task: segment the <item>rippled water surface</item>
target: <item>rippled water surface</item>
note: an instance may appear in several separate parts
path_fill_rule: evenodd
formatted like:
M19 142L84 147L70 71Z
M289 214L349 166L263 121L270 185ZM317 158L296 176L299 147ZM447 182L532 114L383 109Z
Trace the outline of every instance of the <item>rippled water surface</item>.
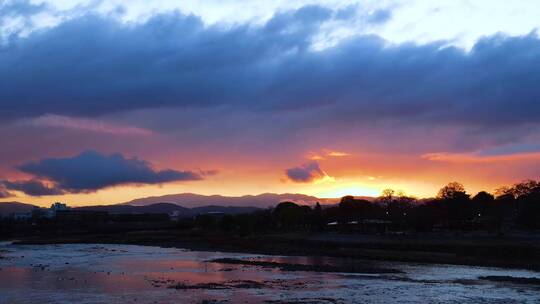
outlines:
M540 303L540 286L486 281L477 278L490 275L540 278L539 272L479 267L360 261L367 265L402 270L402 274L372 274L293 272L256 266L221 264L207 261L218 258L239 258L296 264L335 264L346 265L352 261L329 258L282 257L212 252L201 252L178 249L123 245L102 245L94 244L26 246L0 242L0 303L484 303Z

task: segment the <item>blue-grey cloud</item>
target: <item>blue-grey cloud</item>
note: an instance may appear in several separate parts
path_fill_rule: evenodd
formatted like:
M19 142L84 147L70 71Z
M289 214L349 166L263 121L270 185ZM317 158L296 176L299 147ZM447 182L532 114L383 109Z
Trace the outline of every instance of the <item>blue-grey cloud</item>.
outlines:
M300 166L287 169L285 173L289 180L295 182L299 182L304 183L313 181L321 178L325 176L325 173L321 169L317 162L313 161L313 162L306 163Z
M36 4L26 0L5 0L0 3L0 19L7 17L14 17L34 15L44 11L47 9L47 4L43 3Z
M13 39L20 35L25 29L32 28L34 25L33 17L38 14L50 10L49 6L45 3L33 3L27 0L4 0L0 2L0 45ZM16 23L12 21L16 19Z
M387 22L391 19L392 15L392 11L388 9L378 9L380 10L376 10L370 14L367 18L368 23L377 24L382 24Z
M337 12L319 6L310 6L291 11L278 13L262 26L245 24L231 27L207 26L196 16L177 13L157 15L140 24L124 24L113 18L94 15L88 15L62 23L58 26L15 39L0 48L0 116L5 120L47 114L93 116L139 109L170 107L202 107L227 106L233 109L280 112L324 108L318 124L361 120L367 122L394 120L410 124L469 124L487 127L537 123L540 115L540 41L535 33L520 37L491 36L478 41L469 53L454 47L445 47L444 43L389 45L378 36L360 36L345 40L330 48L314 51L310 47L322 23L339 17ZM389 13L379 12L376 19L384 20Z
M61 195L65 193L65 191L54 186L48 186L42 182L38 180L28 180L24 181L3 181L5 188L11 190L15 191L19 191L31 196Z
M35 162L31 162L18 166L19 170L28 174L33 175L36 179L49 181L54 187L47 187L43 183L34 181L24 182L13 182L5 181L4 183L8 189L22 191L30 195L44 195L85 192L90 192L109 187L126 184L157 184L178 181L187 181L200 180L207 174L188 171L166 170L155 170L148 162L135 158L127 158L120 154L105 155L92 151L86 151L73 157L59 158L48 158Z

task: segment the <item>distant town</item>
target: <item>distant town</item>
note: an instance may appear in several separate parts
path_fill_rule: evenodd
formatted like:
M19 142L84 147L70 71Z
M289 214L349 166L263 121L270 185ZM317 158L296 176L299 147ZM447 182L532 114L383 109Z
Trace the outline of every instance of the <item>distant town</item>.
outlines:
M496 235L502 235L515 231L535 231L540 228L540 213L538 201L540 182L530 180L503 188L495 195L482 191L472 196L468 194L462 184L453 182L441 188L436 198L420 200L390 189L384 190L379 197L370 199L346 196L334 204L321 204L317 202L307 205L289 201L281 201L268 208L261 208L250 206L219 206L215 205L187 208L175 203L153 203L136 206L128 204L79 207L69 207L66 203L55 202L48 209L25 204L26 211L22 212L4 213L1 233L8 235L41 234L48 231L63 231L63 233L124 231L152 229L175 229L207 231L217 231L225 233L242 235L291 232L296 231L314 232L327 231L352 232L380 234L410 234L443 231L450 231L464 233L472 231L482 231Z
M35 207L28 212L11 213L4 218L20 221L27 221L47 219L63 221L98 221L108 219L111 214L122 214L122 217L132 217L141 220L158 220L168 219L174 221L184 216L182 212L178 210L173 210L167 213L160 213L130 210L115 212L92 210L85 210L85 208L71 208L66 203L58 202L54 202L49 208ZM223 212L215 211L211 211L207 213L218 216L224 214ZM96 207L98 210L100 207Z

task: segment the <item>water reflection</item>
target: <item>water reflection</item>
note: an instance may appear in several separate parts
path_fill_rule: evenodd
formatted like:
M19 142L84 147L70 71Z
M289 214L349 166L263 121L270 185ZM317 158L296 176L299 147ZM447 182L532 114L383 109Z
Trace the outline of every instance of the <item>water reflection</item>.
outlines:
M478 276L499 275L522 277L540 277L538 272L476 267L378 262L318 257L282 257L209 252L195 252L177 249L120 245L71 245L19 246L3 243L0 247L3 257L0 261L0 303L179 303L199 303L203 300L209 300L250 303L290 301L304 303L414 303L423 302L452 303L538 303L540 299L540 287L533 285L507 284L478 280ZM217 258L235 258L291 264L340 265L362 263L403 270L404 274L385 274L377 275L337 273L322 273L299 271L292 272L248 265L233 265L206 262Z

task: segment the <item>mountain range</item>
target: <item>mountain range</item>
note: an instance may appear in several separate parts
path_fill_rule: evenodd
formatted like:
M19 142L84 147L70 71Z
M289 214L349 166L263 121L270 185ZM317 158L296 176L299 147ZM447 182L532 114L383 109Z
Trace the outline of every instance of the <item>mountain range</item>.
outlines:
M142 198L119 204L91 206L78 207L72 208L76 210L84 210L105 211L111 213L171 213L176 211L179 215L184 217L211 212L222 212L228 214L235 214L246 213L275 206L279 203L285 201L292 201L299 204L306 205L313 205L317 202L324 204L333 204L337 203L339 199L323 199L302 194L278 194L268 193L257 195L249 195L234 197L215 195L208 196L188 193L167 195ZM6 216L13 213L23 213L31 211L36 205L14 202L0 202L0 216Z
M14 213L26 213L31 211L31 210L37 206L35 206L31 204L27 204L18 202L0 202L0 216L5 216Z
M202 206L219 206L252 207L265 208L272 207L281 202L286 201L290 201L304 205L313 205L317 202L324 204L332 204L337 203L340 199L317 198L317 197L301 194L295 194L287 193L283 194L267 193L256 195L249 195L232 197L228 196L214 195L209 196L190 193L183 193L160 196L156 196L137 199L124 203L124 205L141 206L158 203L170 203L179 205L184 207L191 208Z

